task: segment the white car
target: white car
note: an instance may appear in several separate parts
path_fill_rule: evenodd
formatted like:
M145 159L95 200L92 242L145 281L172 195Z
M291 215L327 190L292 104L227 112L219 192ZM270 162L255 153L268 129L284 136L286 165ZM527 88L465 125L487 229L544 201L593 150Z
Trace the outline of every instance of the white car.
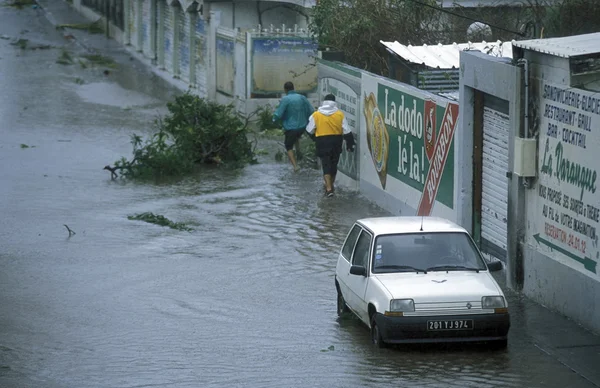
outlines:
M335 284L337 291L337 309L339 315L351 311L370 328L373 343L381 347L387 344L441 342L490 342L501 348L506 347L510 321L507 302L502 290L489 272L503 269L501 261L486 263L467 230L450 221L434 217L378 217L358 220L350 230L340 252L336 267Z

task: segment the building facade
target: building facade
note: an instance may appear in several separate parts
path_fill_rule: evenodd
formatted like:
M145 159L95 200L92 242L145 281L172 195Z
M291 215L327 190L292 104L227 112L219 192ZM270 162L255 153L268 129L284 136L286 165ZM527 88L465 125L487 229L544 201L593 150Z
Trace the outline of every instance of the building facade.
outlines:
M465 225L496 249L505 244L505 251L490 252L507 260L510 285L542 304L566 315L595 331L600 332L600 277L596 266L600 256L598 236L600 198L597 175L600 165L595 155L600 146L600 60L599 33L571 37L513 42L513 62L507 62L469 52L461 52L461 79L462 141L472 142L474 151L472 172L474 181L472 196L472 220L464 219ZM485 192L486 188L506 196L505 203L499 203L500 198ZM487 195L487 205L479 202L481 197L484 202ZM498 220L505 220L503 227Z

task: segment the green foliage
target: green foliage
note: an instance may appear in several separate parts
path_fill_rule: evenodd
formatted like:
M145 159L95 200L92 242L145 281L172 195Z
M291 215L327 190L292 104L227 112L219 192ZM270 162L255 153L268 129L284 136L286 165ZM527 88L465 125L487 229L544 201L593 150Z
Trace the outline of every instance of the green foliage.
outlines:
M119 168L123 176L130 178L156 178L168 176L179 176L193 171L194 162L192 158L174 144L169 134L165 132L163 128L159 126L159 131L144 142L140 136L133 134L131 141L133 148L133 158L130 162L124 157L115 162L115 167Z
M274 109L268 104L264 106L259 106L256 111L258 126L259 131L268 131L273 129L277 129L281 128L281 122L273 122L272 118L273 118Z
M161 215L156 215L150 212L143 213L131 216L127 216L129 220L137 220L162 226L166 226L173 229L185 231L190 231L194 230L183 223L174 222Z
M166 104L170 114L156 122L159 131L145 141L138 135L132 135L133 155L132 161L122 158L115 163L115 167L120 170L122 175L131 178L145 178L183 175L191 172L197 163L212 164L223 164L233 167L242 167L247 164L256 162L253 147L248 138L248 122L244 123L231 105L222 105L187 93Z
M85 58L89 63L97 65L102 66L113 68L117 67L115 62L112 58L108 57L98 54L87 54L82 56L82 58Z
M598 5L598 0L564 0L545 7L542 13L543 17L541 21L544 31L544 37L560 37L598 32L600 29L600 8Z
M252 145L248 138L248 123L244 123L235 111L233 105L223 105L186 93L167 105L170 115L166 117L162 126L165 131L174 138L176 147L185 153L193 156L194 161L202 163L222 162L239 166L255 162Z
M26 49L29 41L26 39L21 38L11 43L11 45L17 46L21 49Z
M20 9L30 6L34 6L37 5L36 1L34 0L12 0L6 5Z
M86 31L91 34L99 34L104 32L102 25L102 19L97 20L97 21L90 23L63 24L60 24L55 27L58 29L65 29L65 28L82 30Z
M382 74L387 74L387 54L380 40L390 40L415 45L436 42L437 35L440 28L440 15L434 10L409 0L320 0L313 10L313 18L309 27L312 33L319 41L322 48L329 48L343 53L348 64ZM436 6L436 0L423 0L421 2Z
M61 52L61 54L57 60L56 63L64 65L71 65L74 63L72 55L67 50L63 49Z

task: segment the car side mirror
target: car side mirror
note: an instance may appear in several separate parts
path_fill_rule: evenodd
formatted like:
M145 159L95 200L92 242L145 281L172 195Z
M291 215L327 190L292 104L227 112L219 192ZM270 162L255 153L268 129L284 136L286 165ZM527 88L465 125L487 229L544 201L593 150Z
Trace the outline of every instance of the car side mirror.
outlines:
M486 263L490 272L492 272L499 271L503 269L503 264L501 261L497 260Z
M350 274L355 275L367 276L366 275L366 268L363 266L356 265L352 265L350 269Z

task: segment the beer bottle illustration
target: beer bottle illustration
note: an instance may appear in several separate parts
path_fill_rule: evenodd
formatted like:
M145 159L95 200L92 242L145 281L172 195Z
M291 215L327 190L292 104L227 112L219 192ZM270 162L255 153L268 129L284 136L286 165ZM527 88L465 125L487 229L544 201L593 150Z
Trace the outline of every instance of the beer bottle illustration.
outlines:
M433 157L435 149L434 150L436 139L436 119L435 115L436 111L436 104L434 100L427 99L425 102L424 114L425 128L425 142L426 154L429 161L431 161Z
M382 116L377 105L376 97L371 93L364 97L364 106L363 110L367 128L367 142L370 153L382 187L385 191L387 175L387 165L389 153L389 135Z

